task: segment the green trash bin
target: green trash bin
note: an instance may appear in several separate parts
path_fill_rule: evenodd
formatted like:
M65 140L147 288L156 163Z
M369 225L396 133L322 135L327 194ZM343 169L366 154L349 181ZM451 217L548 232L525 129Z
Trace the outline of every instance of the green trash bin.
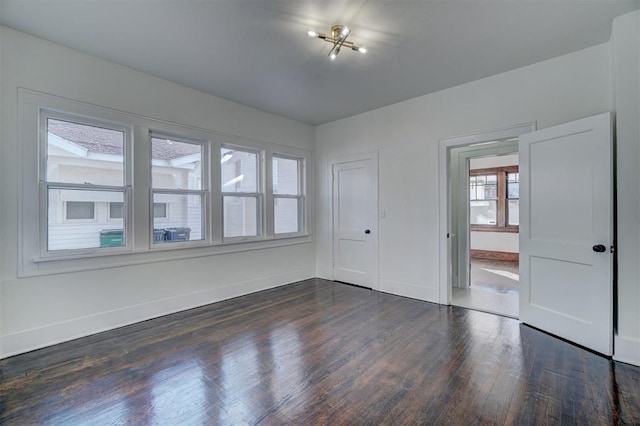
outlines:
M123 230L104 230L100 232L100 247L113 247L124 246L124 239Z

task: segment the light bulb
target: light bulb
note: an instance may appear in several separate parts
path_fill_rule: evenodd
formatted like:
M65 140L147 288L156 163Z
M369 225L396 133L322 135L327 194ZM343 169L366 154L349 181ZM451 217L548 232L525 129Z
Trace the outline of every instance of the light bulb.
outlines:
M335 52L333 52L330 54L330 58L332 61L336 59L337 55Z
M361 53L366 53L367 51L367 49L363 47L359 47L358 51Z
M308 36L311 37L317 37L318 33L314 31L310 30L309 32L308 30Z
M348 36L350 32L350 29L348 27L344 26L341 31L341 36L344 37Z

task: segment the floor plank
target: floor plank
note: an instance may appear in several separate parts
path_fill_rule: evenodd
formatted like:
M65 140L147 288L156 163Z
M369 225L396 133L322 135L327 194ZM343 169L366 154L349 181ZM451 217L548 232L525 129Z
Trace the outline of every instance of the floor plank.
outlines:
M640 368L614 362L506 318L480 312L422 302L323 280L306 281L202 307L1 360L0 423L8 425L45 424L512 424L636 424L640 422Z

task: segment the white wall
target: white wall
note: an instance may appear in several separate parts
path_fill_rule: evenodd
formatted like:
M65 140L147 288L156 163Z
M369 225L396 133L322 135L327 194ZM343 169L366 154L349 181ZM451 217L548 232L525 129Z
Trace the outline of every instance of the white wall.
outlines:
M534 121L542 128L611 110L609 47L607 43L543 62L431 94L316 127L317 191L316 218L317 276L328 278L332 276L330 214L330 193L327 159L344 155L378 150L380 154L379 174L379 209L386 209L386 218L379 220L379 272L382 291L433 301L438 301L439 259L438 186L438 140L468 134L483 132L512 125Z
M614 359L640 365L640 171L639 167L640 159L640 10L614 19L611 42L614 98L616 117L617 141L617 209L618 230L617 252L618 258L617 331L614 344L615 348Z
M0 176L2 181L0 213L0 280L0 357L30 349L226 298L314 276L314 243L182 260L19 279L17 275L18 253L18 199L17 88L22 87L127 112L258 140L312 150L314 143L314 130L311 126L263 112L212 96L0 26L2 111Z
M470 249L515 253L519 252L519 233L490 232L486 232L470 231ZM470 170L486 168L511 166L519 164L519 154L513 154L511 155L495 156L470 159Z

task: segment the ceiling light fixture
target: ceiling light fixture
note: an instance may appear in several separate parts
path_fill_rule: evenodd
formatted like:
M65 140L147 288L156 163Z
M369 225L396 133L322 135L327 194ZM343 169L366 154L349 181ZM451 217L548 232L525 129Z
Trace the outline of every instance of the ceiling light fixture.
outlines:
M343 47L362 53L366 53L367 49L363 47L355 45L352 41L347 41L348 36L350 35L351 31L346 25L337 24L331 27L331 35L328 35L311 30L307 32L310 37L316 37L329 43L334 44L328 55L331 60L335 60L341 49Z

